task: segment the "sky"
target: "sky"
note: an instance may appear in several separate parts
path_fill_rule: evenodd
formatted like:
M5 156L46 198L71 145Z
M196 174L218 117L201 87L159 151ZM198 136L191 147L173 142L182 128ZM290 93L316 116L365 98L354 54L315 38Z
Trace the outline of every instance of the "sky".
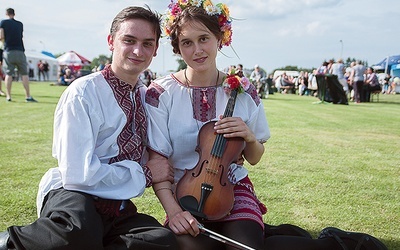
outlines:
M351 57L365 61L370 65L376 64L390 55L400 55L400 34L398 26L400 19L400 1L396 0L253 0L249 1L227 0L218 0L228 5L233 22L233 38L232 46L223 48L217 58L217 65L220 70L232 65L243 64L245 69L251 69L257 64L270 74L274 69L290 65L305 68L318 68L325 60ZM24 42L26 51L48 51L54 54L59 54L72 50L91 60L101 55L111 55L107 45L107 37L112 20L119 11L130 5L142 6L146 4L159 13L164 13L170 0L150 0L144 1L108 0L0 0L0 7L3 11L1 19L7 18L5 10L10 7L15 9L16 14L15 19L24 23ZM177 56L173 55L168 38L161 38L158 53L149 68L160 75L168 71L174 71L178 68Z

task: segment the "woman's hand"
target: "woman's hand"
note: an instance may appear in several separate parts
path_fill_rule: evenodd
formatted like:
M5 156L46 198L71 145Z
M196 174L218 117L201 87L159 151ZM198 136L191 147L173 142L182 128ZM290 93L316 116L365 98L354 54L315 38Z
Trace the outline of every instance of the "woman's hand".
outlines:
M220 120L215 123L215 125L214 129L215 129L217 133L224 134L224 137L229 138L235 137L239 137L243 138L246 143L252 143L256 141L256 138L254 134L240 117L228 117L224 118L220 117Z
M169 217L169 227L175 234L180 235L185 234L189 234L195 237L196 236L200 233L200 231L198 227L198 221L187 211L182 211L170 216Z
M227 117L223 118L220 115L220 120L216 122L214 128L217 133L223 134L225 138L239 137L243 138L246 143L243 153L244 158L252 165L256 164L260 161L261 157L264 152L264 147L261 143L257 141L257 139L255 135L240 117Z

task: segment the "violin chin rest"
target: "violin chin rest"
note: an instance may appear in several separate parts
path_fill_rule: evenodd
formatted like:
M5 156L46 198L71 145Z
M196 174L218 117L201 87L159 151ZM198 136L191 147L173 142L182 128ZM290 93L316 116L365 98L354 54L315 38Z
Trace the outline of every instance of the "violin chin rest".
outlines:
M186 195L188 196L181 197L179 200L180 205L184 210L189 211L192 215L196 217L196 218L207 219L207 216L203 213L198 211L198 209L199 205L197 200L194 196Z

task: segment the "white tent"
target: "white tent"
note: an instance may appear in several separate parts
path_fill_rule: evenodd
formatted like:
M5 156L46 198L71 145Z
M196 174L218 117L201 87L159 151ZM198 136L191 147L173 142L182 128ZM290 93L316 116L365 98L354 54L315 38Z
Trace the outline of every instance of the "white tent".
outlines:
M90 65L91 62L90 61L74 51L69 51L58 57L57 60L60 65L77 66Z
M38 80L38 74L39 74L37 65L39 61L39 60L46 61L49 65L49 81L57 81L58 79L58 69L59 65L57 59L36 51L25 51L25 54L27 58L28 64L30 63L33 65L34 69L34 77L30 79L33 80Z

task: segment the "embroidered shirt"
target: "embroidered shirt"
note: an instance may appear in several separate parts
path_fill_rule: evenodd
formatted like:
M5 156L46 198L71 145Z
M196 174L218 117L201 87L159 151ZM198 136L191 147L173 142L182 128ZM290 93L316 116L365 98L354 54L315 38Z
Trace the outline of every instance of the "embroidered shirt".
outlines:
M151 84L146 94L146 109L149 119L149 147L161 154L169 158L172 162L175 169L175 181L178 181L183 175L186 168L193 168L197 164L198 158L198 154L195 150L197 145L197 138L199 130L204 123L208 121L203 119L205 116L211 120L217 120L218 116L224 113L229 96L224 90L222 86L214 87L210 87L206 90L196 90L196 88L188 88L171 75L157 80ZM241 117L243 120L255 134L258 141L263 143L270 137L270 133L264 109L262 104L253 85L244 93L238 95L235 106L233 116ZM212 106L206 111L203 109L202 98L195 96L201 96L203 91Z
M62 187L66 189L84 192L104 199L123 200L139 196L143 193L146 186L146 178L142 165L146 159L145 150L147 123L143 105L146 87L138 81L133 91L129 84L118 79L108 66L102 72L98 72L76 79L63 93L55 111L54 120L53 155L58 161L58 167L48 170L40 182L37 200L38 213L39 215L44 197L50 190Z

